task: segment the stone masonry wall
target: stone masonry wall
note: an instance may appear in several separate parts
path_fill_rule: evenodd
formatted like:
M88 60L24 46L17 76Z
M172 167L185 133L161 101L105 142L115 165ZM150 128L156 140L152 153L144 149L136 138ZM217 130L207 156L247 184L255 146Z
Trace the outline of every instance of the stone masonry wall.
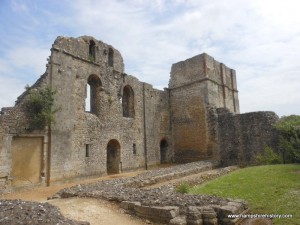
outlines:
M78 38L58 37L53 44L47 66L46 73L31 88L41 88L49 85L55 92L55 105L61 109L55 114L55 122L51 127L51 134L50 151L47 153L48 147L47 136L43 133L32 132L25 134L31 136L44 136L43 176L50 176L49 183L102 175L108 172L108 143L114 143L119 158L114 159L118 172L137 169L160 163L160 143L162 139L167 140L169 145L168 154L168 161L172 160L170 129L168 91L155 90L151 85L141 82L133 76L124 73L124 64L121 54L111 46L88 36ZM26 92L17 99L16 107L4 108L0 117L0 187L10 187L10 183L12 167L11 152L12 137L17 134L16 129L23 129L18 121L24 123L25 119L21 106L26 96ZM129 87L132 91L130 97L133 108L129 116L123 114L123 99L125 87ZM87 99L88 86L93 89L91 93L91 105L89 110ZM49 173L45 169L50 168Z
M239 112L235 71L218 62L208 55L204 53L186 60L173 64L171 70L171 76L169 84L170 94L170 101L173 143L175 159L176 162L189 162L193 161L218 158L216 133L215 128L217 124L214 113L212 115L209 108L214 107L224 107L233 112Z
M28 90L27 90L17 99L15 107L7 107L1 109L0 120L0 192L6 191L10 191L12 189L11 184L12 178L13 180L12 171L13 162L12 159L12 145L14 137L41 137L45 140L45 144L47 139L45 131L40 131L28 132L28 117L24 111L23 103L26 98L28 94ZM32 85L31 89L36 89L42 87L46 85L48 80L48 74L47 72L41 76L34 85ZM47 143L43 147L43 151L44 153L42 157L43 162L40 163L44 165L45 163L47 151ZM44 166L41 171L41 179L45 177L46 173L46 169Z
M254 164L256 163L256 158L257 154L263 152L266 147L271 147L276 150L277 148L277 135L273 126L278 120L278 116L273 112L257 112L241 114L234 114L222 109L217 109L218 113L218 142L220 154L220 160L222 165L240 165L244 166Z
M180 88L172 89L170 98L171 100L172 129L174 152L176 162L189 162L207 159L211 157L210 156L207 151L208 137L208 132L206 118L206 112L205 105L201 97L201 91L205 88L202 83L198 84L197 83L187 88Z
M107 173L107 145L112 140L116 141L120 147L119 172L145 167L146 163L150 165L160 163L159 144L161 138L167 136L169 131L161 125L160 118L162 113L168 114L167 92L156 90L150 85L141 82L133 76L125 74L123 60L119 52L111 46L87 36L78 39L60 37L53 45L51 58L52 80L52 88L57 90L56 100L57 104L63 106L63 110L57 113L56 118L57 123L53 126L51 178L54 181L76 177L101 175ZM87 85L91 77L97 80L100 86L98 90L95 111L86 112ZM134 116L127 117L123 115L122 98L125 85L129 86L133 92ZM88 54L89 44L92 40L95 44L95 57L91 59ZM113 51L113 64L108 63L108 51ZM90 149L90 155L86 156L87 144Z

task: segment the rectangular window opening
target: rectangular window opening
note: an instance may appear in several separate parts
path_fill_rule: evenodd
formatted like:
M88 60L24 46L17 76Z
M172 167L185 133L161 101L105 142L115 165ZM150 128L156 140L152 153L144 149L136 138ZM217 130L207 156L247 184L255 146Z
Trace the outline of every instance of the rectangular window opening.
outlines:
M137 144L133 143L133 154L136 155L136 145Z
M86 146L85 151L85 157L89 157L90 155L90 144L86 144L85 148Z

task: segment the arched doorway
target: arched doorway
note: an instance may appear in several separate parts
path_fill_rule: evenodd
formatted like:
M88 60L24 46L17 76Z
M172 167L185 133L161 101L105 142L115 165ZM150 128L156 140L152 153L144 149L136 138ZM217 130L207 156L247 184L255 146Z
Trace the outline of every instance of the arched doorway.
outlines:
M166 139L162 139L160 143L160 159L161 163L167 163L168 161L168 143Z
M118 141L114 139L113 139L109 141L107 145L107 173L110 174L115 174L120 172L120 145Z

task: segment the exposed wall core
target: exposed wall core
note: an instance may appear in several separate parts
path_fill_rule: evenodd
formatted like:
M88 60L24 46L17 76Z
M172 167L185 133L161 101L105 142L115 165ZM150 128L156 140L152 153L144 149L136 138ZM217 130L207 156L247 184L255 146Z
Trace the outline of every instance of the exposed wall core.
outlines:
M135 113L134 110L134 93L132 87L128 85L126 85L123 90L122 103L123 113L123 117L127 117L134 118Z
M39 137L14 137L12 143L12 177L13 175L12 185L16 187L20 186L24 186L37 184L41 182L42 153L43 143L43 138Z
M88 111L96 115L99 115L100 113L100 100L101 96L100 93L102 84L100 79L98 76L94 75L90 75L87 82L89 87L88 89L86 90L90 92L90 94L86 96L88 97L89 95L90 99L90 105L89 103L90 109L86 111Z
M120 161L121 163L120 156L120 145L118 141L114 139L112 140L110 140L107 145L107 173L110 174L115 174L120 172Z

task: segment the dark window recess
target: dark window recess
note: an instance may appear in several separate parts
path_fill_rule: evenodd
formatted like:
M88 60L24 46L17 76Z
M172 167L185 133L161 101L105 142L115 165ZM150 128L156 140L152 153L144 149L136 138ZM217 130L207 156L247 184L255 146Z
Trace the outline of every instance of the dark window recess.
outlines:
M132 87L128 85L126 85L123 90L122 103L123 113L123 117L135 118L134 117L135 114L134 109L134 93Z
M96 57L96 46L94 41L92 40L90 40L89 47L89 60L91 61L95 61Z
M88 157L90 156L90 144L86 144L85 152L85 156Z
M98 116L99 116L100 108L101 97L100 93L102 85L101 81L99 77L95 75L90 75L87 82L87 86L86 90L87 90L86 96L87 96L85 103L85 107L86 111L87 111Z
M133 143L133 154L136 155L136 145L137 144Z
M113 57L114 59L114 53L112 49L110 47L108 54L108 66L113 67L114 62Z

